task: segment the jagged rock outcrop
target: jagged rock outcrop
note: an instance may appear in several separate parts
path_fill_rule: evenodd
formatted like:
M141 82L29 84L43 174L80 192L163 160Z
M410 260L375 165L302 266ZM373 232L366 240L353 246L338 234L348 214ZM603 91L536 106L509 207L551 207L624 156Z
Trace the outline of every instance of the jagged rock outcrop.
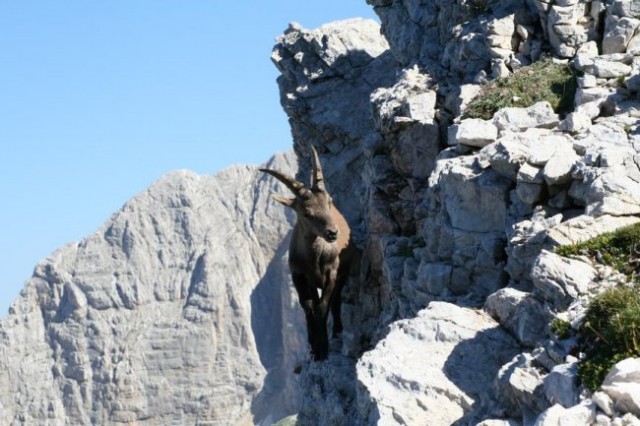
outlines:
M285 257L292 220L270 197L270 191L283 189L251 167L237 165L214 176L200 176L184 170L163 177L130 201L97 231L79 243L67 245L39 263L21 295L0 323L0 414L3 424L225 424L252 424L252 410L258 416L281 416L296 409L293 369L298 361L306 356L304 322L295 308L296 296L291 293ZM295 157L291 154L276 156L268 165L292 173L295 169Z
M304 395L299 420L300 424L330 424L342 416L359 425L383 417L388 424L410 424L416 419L429 424L448 424L442 412L427 412L440 404L428 405L419 418L412 403L432 394L427 379L414 378L415 384L402 389L408 393L399 400L363 397L363 389L390 386L383 374L373 374L366 385L360 381L361 366L392 366L395 358L406 359L402 371L419 371L429 359L379 349L393 339L388 331L425 317L423 311L441 300L488 312L517 341L520 353L504 363L494 377L497 397L493 409L476 412L460 398L449 395L461 417L488 424L558 424L565 422L626 421L605 413L579 388L570 343L559 343L549 332L549 323L558 316L578 327L588 302L595 294L624 281L624 277L585 258L567 260L553 254L553 246L583 241L600 233L638 221L639 173L637 126L640 63L629 50L633 18L622 2L556 1L423 2L408 0L369 1L382 20L382 29L399 69L394 80L375 90L367 83L354 84L369 91L374 132L362 132L363 151L336 149L341 138L315 138L294 132L295 145L310 142L334 148L323 151L327 164L346 155L362 176L351 181L359 196L342 202L363 207L355 218L363 231L358 243L363 251L359 282L347 289L345 332L327 366L305 365L302 372ZM548 103L499 110L491 120L460 120L459 115L477 90L469 82L481 83L488 77L504 76L538 58L545 49L561 57L575 58L571 64L583 73L575 99L576 111L566 117L556 114ZM329 98L318 93L306 109L296 109L295 120L313 124L314 134L325 134L321 122L306 110L330 110ZM283 106L288 112L296 91L288 85L282 93ZM598 56L598 43L627 45ZM418 346L422 335L409 332L404 347ZM300 58L308 56L308 47L298 44L295 51ZM361 109L360 98L346 109ZM306 89L301 79L298 91Z

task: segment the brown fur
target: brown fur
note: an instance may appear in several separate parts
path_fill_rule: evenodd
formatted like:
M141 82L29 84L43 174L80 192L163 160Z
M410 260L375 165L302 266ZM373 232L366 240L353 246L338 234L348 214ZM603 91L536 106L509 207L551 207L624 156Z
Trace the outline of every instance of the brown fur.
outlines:
M259 169L281 180L295 195L294 199L275 195L274 199L297 212L297 220L293 230L289 251L289 265L293 281L306 317L309 346L314 360L327 359L328 347L327 321L329 309L332 311L334 336L342 331L340 314L341 304L341 290L348 277L351 259L350 229L345 219L334 205L330 195L325 191L322 171L316 150L312 147L313 170L311 187L307 188L300 182L290 177L269 169Z

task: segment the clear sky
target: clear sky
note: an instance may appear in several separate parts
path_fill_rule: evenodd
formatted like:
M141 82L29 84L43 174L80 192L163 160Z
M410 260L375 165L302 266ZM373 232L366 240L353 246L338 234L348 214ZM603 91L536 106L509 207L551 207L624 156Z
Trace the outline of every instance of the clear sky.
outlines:
M65 243L78 241L95 230L133 196L168 171L185 168L209 175L233 163L264 163L273 153L291 148L291 138L287 120L279 104L276 69L269 59L275 39L293 20L310 29L331 21L354 17L376 18L365 0L294 1L148 0L71 1L63 0L0 0L0 270L0 316L4 316L38 261Z

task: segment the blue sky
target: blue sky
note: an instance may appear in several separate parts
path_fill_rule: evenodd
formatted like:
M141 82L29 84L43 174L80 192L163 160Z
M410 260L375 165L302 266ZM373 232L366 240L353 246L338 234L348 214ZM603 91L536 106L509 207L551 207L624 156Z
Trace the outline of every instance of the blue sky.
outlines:
M305 2L290 0L235 2L222 1L128 0L92 1L38 0L22 1L0 0L0 223L3 231L0 240L0 315L4 315L38 262L64 243L78 241L95 230L128 200L167 171L186 168L208 175L234 163L261 163L278 151L288 150L292 143L287 120L279 104L276 69L269 59L275 38L294 20L311 29L336 19L376 16L364 0L330 0Z

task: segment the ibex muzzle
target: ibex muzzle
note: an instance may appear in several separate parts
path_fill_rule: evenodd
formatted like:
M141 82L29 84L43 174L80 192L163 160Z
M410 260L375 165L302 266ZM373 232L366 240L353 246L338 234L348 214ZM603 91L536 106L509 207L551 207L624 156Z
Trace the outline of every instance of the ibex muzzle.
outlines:
M334 205L332 200L325 188L323 174L315 147L311 146L313 170L310 188L295 179L274 170L264 169L260 170L273 176L287 186L294 194L293 198L274 195L274 199L295 211L297 216L297 220L293 230L289 252L289 264L293 282L306 318L309 344L314 361L327 359L328 347L327 318L330 307L332 311L334 336L343 330L340 316L341 302L341 290L349 275L351 251L350 229L346 221ZM317 289L321 289L320 297Z

